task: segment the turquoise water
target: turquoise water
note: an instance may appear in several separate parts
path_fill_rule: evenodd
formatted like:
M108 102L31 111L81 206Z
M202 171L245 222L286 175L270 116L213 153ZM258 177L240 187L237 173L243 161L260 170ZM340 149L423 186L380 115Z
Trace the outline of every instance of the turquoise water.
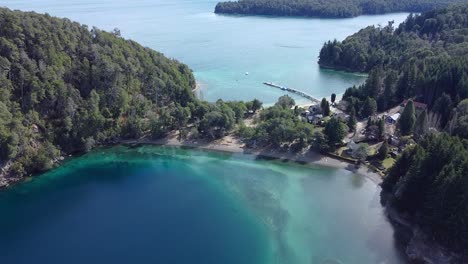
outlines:
M395 247L392 228L384 216L379 201L379 188L367 179L344 170L316 167L308 167L296 164L259 160L250 155L216 153L185 149L149 146L131 148L121 147L100 149L65 163L62 167L0 193L0 224L2 231L0 238L0 263L165 263L178 264L193 263L284 264L337 263L404 263Z
M254 264L367 263L403 263L394 241L392 228L386 219L379 203L379 187L370 181L348 171L258 160L251 156L225 154L157 147L117 148L98 150L68 162L63 166L31 181L0 193L0 263L160 263L175 264L198 263ZM212 13L217 0L69 0L4 0L0 5L15 9L44 12L108 30L119 27L123 35L186 63L192 68L201 87L201 96L206 100L258 98L268 104L273 103L283 92L261 85L267 80L306 91L317 97L343 92L346 87L364 82L365 76L320 69L316 63L321 44L330 39L342 39L367 25L386 24L388 20L402 21L407 14L393 14L377 16L365 16L349 19L314 19L218 16Z
M3 0L0 4L9 8L49 13L56 16L65 17L88 25L110 30L119 27L123 35L186 63L193 69L196 77L202 86L202 98L213 102L219 98L248 100L255 97L270 105L284 92L261 84L270 81L305 91L317 97L328 96L332 93L341 94L347 87L364 82L365 76L320 69L316 62L322 45L326 40L342 39L368 25L386 25L388 21L393 20L397 23L403 21L407 14L393 14L374 16L364 16L348 19L313 19L221 16L213 14L214 6L218 0L68 0Z

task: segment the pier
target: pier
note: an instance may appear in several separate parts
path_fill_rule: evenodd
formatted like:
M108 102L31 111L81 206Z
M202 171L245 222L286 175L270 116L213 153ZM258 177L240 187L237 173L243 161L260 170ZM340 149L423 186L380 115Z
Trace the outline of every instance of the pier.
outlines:
M291 88L275 84L276 83L268 82L264 82L263 84L268 86L280 89L284 91L290 92L310 100L313 102L321 103L319 102L321 101L315 98L311 95L307 93Z

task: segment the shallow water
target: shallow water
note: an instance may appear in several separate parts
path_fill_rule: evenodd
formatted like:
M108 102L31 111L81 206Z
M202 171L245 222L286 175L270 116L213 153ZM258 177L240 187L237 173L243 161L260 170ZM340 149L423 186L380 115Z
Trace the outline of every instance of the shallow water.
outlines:
M71 0L3 0L0 5L15 9L47 12L54 16L66 17L85 24L109 30L119 27L124 37L130 38L188 64L194 71L196 77L202 86L202 98L213 102L219 98L230 100L249 100L256 97L267 104L274 103L283 91L266 86L262 82L273 82L301 90L320 98L335 93L340 94L348 87L363 82L366 76L320 69L317 64L317 58L321 47L325 41L336 39L340 40L364 27L371 25L386 25L388 21L395 20L397 25L408 15L403 13L374 16L363 16L347 19L322 19L246 17L215 15L213 11L217 0ZM302 98L294 97L300 102L305 102Z
M379 188L372 181L344 170L319 167L308 167L296 164L261 160L249 155L218 153L165 147L146 146L137 148L117 147L98 150L67 162L62 167L0 193L0 224L2 231L0 238L0 263L235 263L256 264L285 263L296 264L323 263L332 260L342 263L403 263L394 245L393 229L384 216L379 201Z

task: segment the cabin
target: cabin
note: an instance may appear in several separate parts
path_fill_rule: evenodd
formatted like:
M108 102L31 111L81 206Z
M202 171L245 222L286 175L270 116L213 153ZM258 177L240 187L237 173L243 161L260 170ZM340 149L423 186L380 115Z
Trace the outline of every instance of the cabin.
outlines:
M307 117L307 121L312 124L317 125L318 125L322 122L323 118L323 115L319 114L315 115L311 114L308 114Z
M401 115L400 113L397 113L389 116L387 116L386 121L387 123L392 124L396 124Z
M358 151L362 145L357 143L353 140L352 140L348 143L347 147L349 148L346 151L348 155L356 159L357 157L358 159Z
M320 104L314 104L310 106L308 110L312 115L322 114L322 110Z
M335 116L335 117L343 122L347 122L349 118L349 115L345 113L341 112L340 113L336 113Z

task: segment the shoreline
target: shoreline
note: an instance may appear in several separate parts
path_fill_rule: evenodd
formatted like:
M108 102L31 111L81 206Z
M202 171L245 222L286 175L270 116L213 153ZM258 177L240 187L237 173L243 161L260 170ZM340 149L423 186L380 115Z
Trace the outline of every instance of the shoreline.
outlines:
M377 185L380 185L382 181L382 176L366 165L362 164L357 167L353 164L324 154L308 150L299 153L283 152L277 149L269 148L249 148L237 137L229 135L217 140L207 140L203 139L197 140L187 140L179 141L177 132L173 131L166 137L159 139L151 139L147 137L143 137L139 139L120 139L109 143L101 144L100 147L120 145L151 145L175 147L184 147L208 151L220 152L238 154L252 155L256 157L297 163L308 166L317 166L347 170L360 175L370 180ZM39 176L43 172L32 175L21 177L11 176L7 174L7 162L0 170L0 189L7 188L21 182L26 178ZM76 153L71 155L65 154L53 161L54 165L52 170L58 167L64 159L64 156L71 157L76 157L84 153Z
M209 151L251 155L262 158L293 162L308 166L317 166L347 170L360 175L370 180L378 186L383 181L382 176L367 166L362 164L358 167L354 164L337 159L317 152L307 150L299 153L283 152L276 149L268 148L249 148L237 138L229 135L221 139L212 141L202 140L191 140L179 141L174 132L167 137L155 140L147 138L128 140L120 140L111 145L151 145L175 147L185 147Z

